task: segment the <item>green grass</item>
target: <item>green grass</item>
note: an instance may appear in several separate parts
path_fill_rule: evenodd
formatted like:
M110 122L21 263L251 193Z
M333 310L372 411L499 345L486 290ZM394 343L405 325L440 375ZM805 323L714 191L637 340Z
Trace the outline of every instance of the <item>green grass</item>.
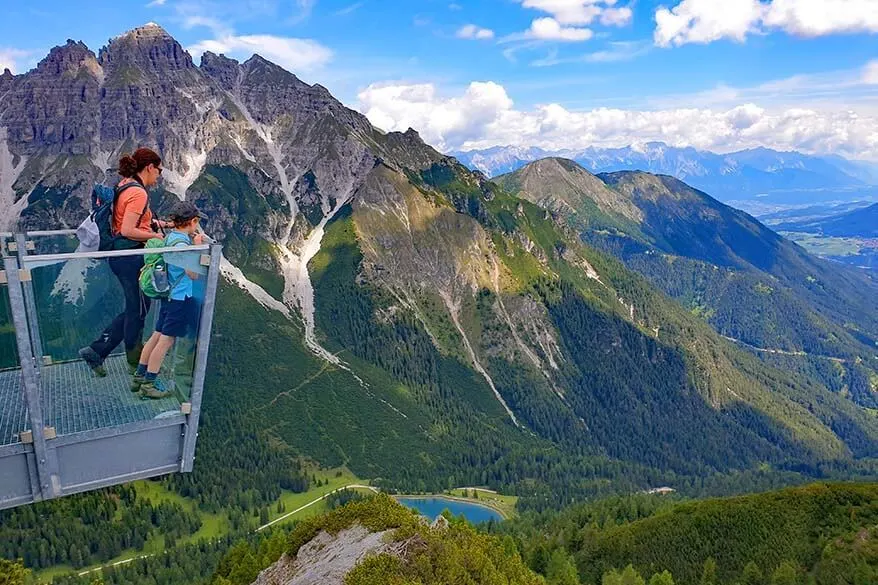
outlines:
M816 234L793 232L781 232L781 235L799 244L809 252L821 256L843 256L856 255L860 253L861 244L859 240L855 238L820 236Z
M507 519L516 516L516 506L519 498L516 496L500 494L489 491L477 489L478 494L478 498L472 498L473 489L454 489L446 492L447 495L489 507L501 513Z
M271 521L283 516L313 501L318 498L347 485L354 484L368 485L368 481L361 480L345 467L328 470L318 470L308 473L309 478L312 474L322 482L329 482L319 487L313 487L306 492L300 493L284 491L278 501L274 502L270 508L269 515ZM326 507L325 502L320 502L300 512L289 517L288 520L298 520L316 515L317 511L325 511ZM284 512L277 512L278 503L282 503L285 508Z
M225 514L216 514L205 512L199 509L194 501L168 489L161 482L153 481L142 481L134 483L139 498L149 499L155 504L166 501L179 504L187 510L198 514L202 521L202 526L197 532L185 538L179 540L179 544L195 543L205 539L213 539L230 532L230 526L228 518ZM149 547L151 539L146 542Z

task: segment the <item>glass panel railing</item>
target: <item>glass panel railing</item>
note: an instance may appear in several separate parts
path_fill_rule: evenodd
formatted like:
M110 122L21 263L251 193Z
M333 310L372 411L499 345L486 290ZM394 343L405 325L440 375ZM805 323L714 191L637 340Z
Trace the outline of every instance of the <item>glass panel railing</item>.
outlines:
M7 284L2 284L0 288L0 446L19 443L21 433L30 429L24 398L19 357ZM0 270L6 270L6 262L0 257Z
M41 347L40 387L45 425L54 428L58 436L111 427L178 414L191 395L198 331L207 272L201 261L203 254L209 254L207 246L190 247L182 251L170 250L163 253L165 262L171 266L171 281L176 280L177 266L199 275L191 284L188 301L152 301L138 296L136 288L129 288L135 311L126 315L125 293L117 273L130 282L137 278L146 250L106 253L44 254L40 244L22 260L32 278L24 285L33 291L35 319L32 326ZM158 382L148 387L147 395L132 390L132 370L140 356L140 344L148 342L159 318L165 319L161 329L176 337L160 367ZM101 362L100 376L82 359L80 351L89 346ZM188 286L187 280L176 281L178 293ZM134 349L126 352L125 335ZM169 307L161 316L160 305L167 303ZM142 315L142 333L135 329Z

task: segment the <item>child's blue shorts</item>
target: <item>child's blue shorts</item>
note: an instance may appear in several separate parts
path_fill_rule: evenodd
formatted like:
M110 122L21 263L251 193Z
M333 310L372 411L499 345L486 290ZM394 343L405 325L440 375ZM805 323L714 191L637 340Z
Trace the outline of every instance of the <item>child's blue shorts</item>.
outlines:
M187 336L190 331L194 331L197 320L197 306L194 297L188 297L184 300L162 299L155 328L156 331L170 337L178 338Z

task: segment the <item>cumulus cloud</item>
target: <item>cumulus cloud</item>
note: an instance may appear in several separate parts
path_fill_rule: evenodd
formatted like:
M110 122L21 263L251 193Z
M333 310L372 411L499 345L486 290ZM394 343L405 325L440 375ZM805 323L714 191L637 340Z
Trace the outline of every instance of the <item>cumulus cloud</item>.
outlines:
M526 39L543 40L567 42L576 42L587 41L594 36L592 29L569 26L564 26L558 21L550 17L544 17L533 20L530 28L524 33L516 37L519 39Z
M483 28L473 24L468 24L463 26L457 31L456 36L463 39L485 40L494 38L494 31L489 29Z
M403 131L410 127L417 129L425 140L444 150L482 148L499 145L537 146L548 149L578 149L592 145L617 147L644 141L659 140L674 145L724 151L760 146L820 153L833 153L859 158L878 159L878 118L849 111L822 111L805 108L765 108L749 103L723 108L679 108L656 110L633 110L602 108L585 111L572 111L558 104L544 104L528 110L517 109L503 86L492 82L473 82L459 95L443 96L433 84L403 85L372 85L359 94L359 109L377 126L385 130Z
M248 58L254 54L258 54L292 72L309 72L319 69L331 61L333 54L330 49L313 40L269 35L242 35L226 34L214 39L204 40L188 47L188 51L196 58L206 51L237 57L244 59Z
M655 43L662 47L677 46L689 43L708 43L725 38L742 42L750 35L776 30L799 36L808 37L847 33L878 33L878 3L873 0L771 0L767 2L760 0L683 0L672 8L660 7L655 14L656 28L654 34Z
M521 0L522 7L535 9L549 14L562 25L571 26L582 26L590 24L599 18L602 24L620 26L629 23L634 13L627 7L615 7L616 0Z

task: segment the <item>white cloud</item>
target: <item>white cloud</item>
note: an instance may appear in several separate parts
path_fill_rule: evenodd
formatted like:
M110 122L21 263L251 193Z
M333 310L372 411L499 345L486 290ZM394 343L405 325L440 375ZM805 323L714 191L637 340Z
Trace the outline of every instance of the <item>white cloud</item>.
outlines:
M457 31L456 36L463 39L486 40L494 38L495 35L493 30L482 28L473 24L466 24Z
M725 38L742 42L751 34L759 34L773 30L780 30L793 35L808 37L847 33L878 33L878 3L874 0L771 0L767 2L759 0L683 0L672 8L661 7L655 12L656 28L654 34L655 43L660 46L678 46L688 43L708 43Z
M600 108L584 111L572 111L558 104L541 105L528 110L516 109L504 86L491 82L473 82L460 96L443 96L433 84L407 85L372 85L359 94L359 109L377 126L386 130L417 129L425 140L444 150L478 148L500 145L536 146L548 149L576 149L593 145L618 147L642 141L659 140L674 145L724 151L760 146L820 153L832 153L878 161L878 117L850 111L820 110L798 107L764 108L752 103L722 108L674 108L655 110Z
M878 85L878 60L873 60L864 67L863 70L861 80L864 84L871 85Z
M712 0L685 0L670 10L664 7L659 8L655 14L656 26L654 37L655 43L660 46L681 45L688 43L707 43L723 38L728 38L743 42L748 34L753 32L763 12L763 6L759 0L726 0L719 2Z
M330 49L313 40L269 35L239 35L227 34L214 39L203 40L188 48L189 52L196 58L206 51L243 58L258 54L294 73L318 70L332 60L333 54Z
M633 11L628 7L621 7L619 8L608 8L603 11L600 16L600 23L606 26L624 26L631 22L633 18Z
M153 0L146 5L147 8L164 6L166 4L167 0Z
M633 15L632 10L627 7L615 8L616 0L521 0L522 6L526 8L536 9L549 14L562 25L571 26L582 26L590 24L599 18L601 23L608 26L612 25L621 26L630 22Z
M590 40L594 35L593 31L587 28L574 27L570 26L562 26L556 19L549 17L544 17L533 20L530 28L518 38L568 42L578 42Z
M766 26L780 28L789 33L801 36L811 37L837 33L878 33L878 3L873 0L773 0L763 21Z
M12 48L6 48L0 47L0 75L7 67L13 73L19 73L21 61L31 56L34 52Z

